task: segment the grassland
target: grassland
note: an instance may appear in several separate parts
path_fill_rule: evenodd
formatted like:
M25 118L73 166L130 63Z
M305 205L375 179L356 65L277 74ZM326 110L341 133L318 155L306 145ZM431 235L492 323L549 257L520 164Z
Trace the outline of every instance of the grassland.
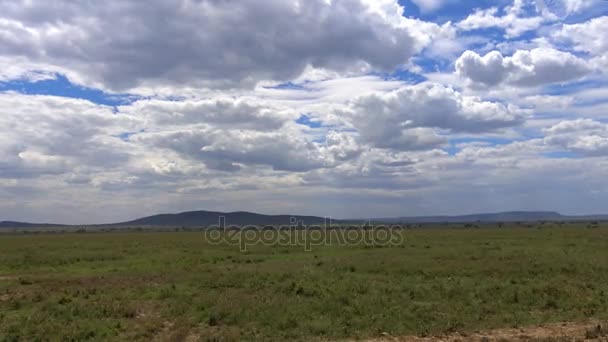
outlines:
M0 235L0 341L37 340L264 340L307 339L335 340L379 337L383 332L393 335L432 335L450 332L532 325L553 322L608 318L608 228L601 227L593 229L578 226L545 228L416 229L402 231L404 241L397 246L343 245L320 246L307 253L301 246L253 246L243 253L235 246L210 244L201 232L53 234Z

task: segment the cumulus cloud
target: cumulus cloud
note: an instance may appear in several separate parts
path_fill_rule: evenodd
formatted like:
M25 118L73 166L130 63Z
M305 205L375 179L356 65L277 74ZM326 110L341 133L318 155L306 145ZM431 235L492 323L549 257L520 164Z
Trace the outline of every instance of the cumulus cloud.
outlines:
M263 132L247 130L218 130L210 127L204 128L156 133L144 133L137 136L136 140L155 148L166 148L175 151L188 158L201 160L208 168L225 171L236 171L247 166L268 166L275 170L300 172L320 168L335 166L337 161L343 161L356 157L360 149L352 138L336 133L329 134L325 143L310 141L300 136L295 132L278 131L274 132Z
M37 176L47 174L63 173L80 164L103 167L110 167L124 164L129 158L129 152L122 149L122 141L118 136L128 131L137 129L139 122L135 119L126 115L114 115L111 108L97 105L84 100L45 96L29 96L12 93L0 93L0 119L1 135L0 154L2 162L0 177L10 177Z
M394 152L382 149L369 149L362 153L361 157L349 163L343 164L336 168L315 170L307 174L303 177L303 181L309 186L328 184L332 184L343 189L370 189L382 191L390 190L395 191L420 188L428 183L418 177L419 173L414 167L418 165L416 160L412 160L409 155L404 152Z
M550 19L557 19L565 17L585 10L594 5L598 5L601 0L537 0L535 1L537 9L542 13L542 15Z
M457 27L464 31L470 31L496 27L504 30L506 38L512 38L517 37L528 31L536 30L541 26L544 20L542 17L535 16L531 17L521 17L521 2L515 1L515 5L505 9L505 15L499 15L499 9L495 7L484 9L478 9L463 20L457 23Z
M608 32L608 16L604 16L600 17L594 18L582 23L572 24L563 24L560 30L554 32L552 36L558 40L573 43L575 50L588 53L594 56L600 56L605 55L608 51L608 35L605 34Z
M331 131L327 135L325 144L320 148L325 152L329 154L333 163L346 161L354 159L362 153L363 148L352 135L342 132Z
M525 117L524 112L515 107L495 102L484 101L476 97L465 96L451 88L435 84L424 84L405 86L389 93L366 96L359 98L352 103L350 111L345 114L351 117L352 125L357 129L363 140L377 147L404 150L429 149L440 146L446 142L446 138L437 134L436 129L443 129L453 132L486 132L503 128L516 126L522 123Z
M179 101L173 101L153 99L137 101L133 104L119 107L120 112L129 114L140 118L146 122L148 128L202 124L209 124L219 127L247 129L251 129L263 131L280 129L287 121L294 121L299 115L293 109L273 104L263 100L251 97L230 97L221 96L207 99L190 99Z
M477 9L455 25L460 29L464 31L470 31L491 28L498 28L504 30L506 38L516 38L527 32L536 30L542 27L543 24L549 23L567 17L572 14L579 13L595 5L600 5L600 0L513 0L513 2L503 8L493 7L482 9Z
M21 57L33 63L41 63L70 69L86 82L100 84L112 89L125 89L141 86L180 85L184 84L204 86L247 86L264 79L287 80L297 77L308 65L342 71L362 62L375 70L389 71L405 63L415 53L416 39L406 28L392 24L387 11L392 11L391 16L399 16L403 9L399 6L377 8L362 0L258 1L233 1L191 0L176 2L161 0L110 4L86 1L56 2L3 1L0 5L3 9L0 19L0 54L13 58Z
M250 97L227 98L222 96L208 99L173 101L144 99L115 109L82 100L50 96L31 96L13 93L0 93L0 123L2 128L0 138L0 178L14 178L37 177L44 175L64 175L66 182L73 184L92 183L100 186L109 182L92 178L96 172L114 172L118 170L130 180L127 184L140 180L136 174L149 173L169 176L200 175L204 168L226 171L234 171L253 166L267 166L274 170L302 172L318 168L328 168L357 157L363 150L352 134L334 131L309 136L303 132L303 127L294 123L298 115L293 109ZM112 184L120 179L111 179Z
M561 83L579 79L593 71L586 62L570 53L547 48L538 48L531 50L519 50L509 57L505 57L499 52L493 51L482 57L475 52L469 50L464 52L455 62L456 74L470 81L473 85L484 86L496 86L504 83L516 86L530 87L553 83Z
M539 95L535 95L531 96L528 96L522 99L521 103L532 108L538 113L545 111L556 111L563 110L566 108L570 108L575 102L574 97L562 95L563 96Z
M608 125L591 119L577 119L575 120L562 121L554 125L549 128L545 129L546 136L544 140L547 145L552 147L556 147L590 156L608 156Z

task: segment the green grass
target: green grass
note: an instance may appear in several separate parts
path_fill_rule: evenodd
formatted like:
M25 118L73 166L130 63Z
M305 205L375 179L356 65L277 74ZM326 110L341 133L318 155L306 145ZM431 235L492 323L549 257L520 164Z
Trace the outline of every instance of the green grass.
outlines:
M102 233L78 234L0 235L0 341L37 340L195 340L258 340L312 339L329 340L376 337L385 332L395 335L433 335L447 332L531 325L552 322L608 318L608 228L589 229L582 227L530 229L440 229L403 231L404 243L391 247L360 245L353 246L337 245L317 247L306 253L303 246L251 246L243 253L237 246L208 244L203 233Z

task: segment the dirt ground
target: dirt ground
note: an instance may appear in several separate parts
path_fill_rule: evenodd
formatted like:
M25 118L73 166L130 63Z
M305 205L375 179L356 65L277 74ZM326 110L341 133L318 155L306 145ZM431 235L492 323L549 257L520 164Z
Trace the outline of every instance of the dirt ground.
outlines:
M564 323L547 325L535 327L504 329L500 329L482 332L478 332L468 335L457 333L450 335L431 337L419 337L411 336L399 337L385 336L381 338L370 340L367 342L433 342L437 341L450 342L464 341L481 342L523 341L554 342L559 342L597 341L608 342L608 321L597 321L585 323Z

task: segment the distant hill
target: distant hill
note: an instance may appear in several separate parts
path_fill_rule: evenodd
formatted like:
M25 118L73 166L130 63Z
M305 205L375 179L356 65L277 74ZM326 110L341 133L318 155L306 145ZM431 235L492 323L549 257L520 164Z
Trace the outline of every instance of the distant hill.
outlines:
M226 225L289 225L293 223L293 219L301 221L306 225L320 225L326 222L323 217L309 216L287 215L266 215L248 212L232 212L228 213L205 211L191 211L177 214L163 214L146 217L131 221L114 224L120 226L206 226L217 225L221 216L226 217ZM566 221L603 220L608 220L608 215L574 216L562 215L556 212L544 211L510 211L512 212L490 213L450 216L431 216L365 219L343 220L332 220L333 224L360 223L367 221L382 223L463 223L484 222L488 223L501 222Z
M47 228L60 227L64 225L49 224L45 223L41 224L35 223L20 222L8 221L1 221L0 224L0 228L29 228L42 227Z
M285 215L268 215L246 212L229 212L229 213L205 211L192 211L175 214L162 214L142 218L131 221L113 224L119 226L210 226L219 224L220 217L225 217L225 221L226 225L236 225L240 226L251 225L290 225L296 222L302 221L304 225L319 225L324 224L325 219L321 217L311 216Z
M89 225L88 227L112 226L119 227L206 227L219 224L220 217L225 217L226 224L239 226L252 225L272 225L276 226L285 225L291 225L295 222L301 222L305 225L321 225L325 224L325 218L314 216L286 215L267 215L248 212L226 212L200 211L192 211L174 214L163 214L145 217L130 221L103 225ZM332 220L332 224L360 224L366 221L377 223L409 223L413 224L436 223L469 223L524 222L547 221L608 221L608 215L590 215L572 216L562 215L556 212L544 211L512 211L510 212L474 214L468 215L446 216L431 216L384 218L341 220ZM52 224L44 223L45 224L8 221L1 221L0 229L19 228L47 228L70 227L69 225Z
M410 217L388 218L374 219L373 221L385 222L420 223L462 223L483 222L487 223L504 222L523 222L546 221L575 221L598 220L608 220L608 215L590 215L572 216L562 215L556 212L546 211L510 211L512 212L489 213L449 216L432 216Z

